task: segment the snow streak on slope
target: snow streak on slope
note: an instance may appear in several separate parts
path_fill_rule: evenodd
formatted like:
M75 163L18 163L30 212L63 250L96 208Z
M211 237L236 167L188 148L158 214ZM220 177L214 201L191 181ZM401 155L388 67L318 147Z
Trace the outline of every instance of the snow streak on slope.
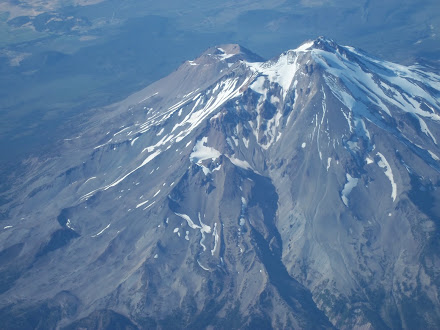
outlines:
M214 160L220 156L221 154L219 151L211 147L207 147L206 144L208 142L208 138L204 137L196 143L190 156L190 161L198 163L204 161L202 160L210 159Z
M285 98L293 82L293 79L298 69L297 61L298 57L295 51L289 51L282 54L276 61L272 62L268 62L258 63L259 62L251 63L246 63L253 71L266 77L270 82L277 83L283 90L283 98ZM258 79L251 88L260 93L263 92L262 84L265 82L260 78Z
M376 155L380 157L378 164L380 167L385 169L385 174L389 180L391 184L392 191L391 193L391 197L395 202L397 195L397 186L394 180L392 170L390 165L384 156L379 151Z
M176 143L178 143L186 137L216 110L229 100L236 97L242 93L241 89L245 85L249 83L249 79L245 79L239 84L240 77L237 77L232 79L220 80L213 89L216 93L212 92L208 99L201 102L203 96L199 93L194 97L186 97L165 111L159 111L153 112L146 122L142 124L136 124L130 135L134 135L137 137L129 141L132 147L135 141L143 134L148 132L155 127L159 127L164 125L176 111L181 110L187 106L192 106L192 109L187 113L186 117L173 127L171 131L167 131L163 126L155 136L161 139L154 144L144 148L142 152L146 151L151 153L141 164L134 169L123 175L111 183L102 187L93 190L86 194L81 196L80 200L86 200L99 191L106 190L117 185L129 176L147 164L165 150L169 149ZM116 136L132 128L128 127L124 127L113 135ZM100 148L110 143L112 138L108 142L95 148Z
M250 81L246 80L240 85L238 86L239 78L235 78L224 81L218 83L219 90L218 94L211 96L207 101L205 105L202 109L199 109L195 106L187 116L178 124L173 128L173 132L177 127L183 127L183 129L172 139L179 143L182 140L187 136L207 118L211 113L217 109L226 102L231 99L235 98L241 94L241 88Z
M352 113L348 115L341 110L346 118L351 132L356 125L358 119L363 117L372 122L383 126L384 116L392 117L398 112L411 114L418 121L420 130L437 145L437 138L430 128L430 121L440 122L440 116L438 112L440 101L438 97L434 97L430 91L440 89L440 77L430 73L425 73L416 67L406 67L372 58L350 47L338 46L331 41L321 38L314 42L306 43L295 50L287 51L272 61L257 63L245 63L257 76L249 87L263 96L263 100L268 98L268 86L272 83L278 84L282 89L282 93L284 100L290 88L295 87L297 79L301 79L297 74L299 69L304 66L304 56L310 56L325 72L323 76L334 96ZM406 136L405 139L412 140Z
M174 213L178 216L182 218L186 221L187 221L189 227L193 229L200 229L201 227L195 224L194 223L189 216L185 214L176 213Z
M317 49L311 50L311 54L316 62L326 70L325 80L335 96L349 109L355 111L356 116L361 114L368 117L368 119L374 121L374 116L365 113L371 103L388 116L393 116L393 112L397 109L415 116L419 122L420 128L437 145L437 141L425 120L427 119L440 122L440 116L434 109L440 107L440 101L428 93L427 89L439 90L440 84L440 78L432 74L426 75L415 69L411 69L388 62L376 60L358 52L352 48L339 46L334 52ZM360 108L360 104L364 104L364 109Z
M151 154L137 167L129 172L110 184L105 186L101 188L96 189L82 196L81 196L80 200L86 200L92 196L98 191L106 190L117 185L127 178L127 177L147 164L152 160L158 156L161 152L160 150L156 150L155 152Z
M358 182L358 178L355 178L351 176L351 175L347 173L346 175L347 181L341 193L341 197L345 205L348 207L348 196L351 192L353 188L355 188Z
M92 127L88 137L78 139L80 148L79 156L69 155L69 165L60 164L56 181L43 186L33 185L23 200L26 208L41 211L48 204L38 202L50 196L54 197L53 209L65 234L78 234L75 243L50 252L52 261L69 255L69 262L77 258L80 265L92 262L91 273L97 269L95 261L107 269L121 268L120 300L133 292L146 303L145 295L156 298L153 292L131 287L146 277L144 269L156 270L161 277L147 277L165 298L157 306L181 302L197 293L197 304L203 303L207 275L223 297L223 275L233 276L234 287L226 287L236 297L241 297L237 288L249 286L249 292L257 294L273 285L270 274L273 257L286 266L286 279L301 277L324 310L333 311L334 300L321 297L322 287L335 297L349 297L364 280L361 276L371 277L370 270L380 272L376 264L369 268L369 262L376 256L370 247L380 245L382 229L398 234L397 226L392 223L403 211L398 205L400 196L408 197L410 175L420 175L419 165L432 175L422 178L427 182L437 182L427 163L435 170L439 168L440 151L436 145L439 131L439 92L439 77L416 68L406 68L371 58L351 48L334 45L329 40L309 42L270 61L257 63L239 59L226 47L217 48L200 60L187 62L179 73L175 89L170 89L168 84L155 84L133 102L129 101ZM113 278L103 277L92 303L82 296L90 307L95 300L107 303L106 297L114 297ZM93 241L93 255L76 257L84 238ZM26 219L13 226L5 226L2 233L12 239ZM381 228L374 228L381 214L391 214ZM272 261L266 264L258 252L267 253ZM167 277L168 273L179 284L177 290ZM384 211L383 207L390 208L390 195L397 208ZM278 301L272 297L276 290L266 297L271 304ZM123 248L124 243L130 246L129 258ZM47 230L44 242L51 241ZM256 241L254 232L263 235ZM53 298L57 292L44 293ZM372 236L377 241L368 246ZM19 285L30 285L19 279ZM149 310L156 308L142 303ZM391 194L386 190L391 182Z

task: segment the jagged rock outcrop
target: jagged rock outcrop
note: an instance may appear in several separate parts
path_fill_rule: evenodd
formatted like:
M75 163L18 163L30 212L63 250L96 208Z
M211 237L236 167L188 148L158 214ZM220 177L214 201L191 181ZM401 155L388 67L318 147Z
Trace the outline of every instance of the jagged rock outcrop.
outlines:
M406 67L380 60L325 38L318 38L267 62L236 44L211 48L194 61L188 61L169 76L117 104L101 109L79 131L79 135L60 144L60 157L53 159L40 158L7 196L11 200L1 208L8 216L0 233L0 268L2 277L0 313L11 329L27 322L44 327L105 327L112 322L126 328L203 328L207 326L241 328L350 328L354 327L389 328L435 327L440 322L438 241L440 168L438 140L440 136L440 77L420 67Z

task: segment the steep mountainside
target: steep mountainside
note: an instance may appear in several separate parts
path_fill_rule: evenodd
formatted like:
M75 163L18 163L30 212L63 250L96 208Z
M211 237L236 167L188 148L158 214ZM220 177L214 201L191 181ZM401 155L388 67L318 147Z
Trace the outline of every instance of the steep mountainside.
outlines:
M203 328L208 326L239 328L349 328L363 326L375 328L435 328L440 322L439 282L440 166L440 77L419 66L406 67L377 59L351 47L341 46L328 39L318 38L267 62L236 44L211 48L194 61L186 61L176 72L119 103L97 111L95 117L79 129L79 135L59 144L59 157L31 159L27 172L4 197L9 201L1 207L5 216L0 233L0 317L8 328L41 327L89 328L116 325L122 328Z

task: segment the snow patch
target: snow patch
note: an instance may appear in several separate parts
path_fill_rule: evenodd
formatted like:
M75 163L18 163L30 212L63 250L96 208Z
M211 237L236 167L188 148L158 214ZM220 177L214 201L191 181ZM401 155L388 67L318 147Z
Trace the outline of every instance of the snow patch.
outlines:
M345 205L348 207L348 196L351 192L353 188L357 186L358 180L358 178L355 178L351 176L351 175L347 173L346 176L347 181L341 193L341 197Z
M211 147L206 146L208 139L207 137L203 137L202 139L197 142L193 149L193 151L190 155L190 159L192 162L199 163L203 161L204 160L209 159L214 160L218 158L221 154L219 151Z
M69 218L66 223L66 225L69 229L73 230L73 227Z
M257 173L250 165L247 161L238 159L232 156L227 156L234 165L242 168L247 170L251 170Z
M212 256L214 256L215 253L217 249L219 239L219 235L217 229L217 223L215 223L214 226L213 234L212 234L214 237L214 246L212 250L211 251Z
M209 271L209 269L205 267L201 264L199 260L197 260L198 265L204 270L207 271Z
M310 47L312 47L314 43L314 41L309 41L307 42L306 42L301 45L297 48L296 47L295 51L300 52L304 52L310 49Z
M437 155L432 152L433 151L428 150L429 153L433 159L439 161L440 159Z
M210 233L211 231L211 227L203 223L200 216L200 213L198 213L198 217L201 228L200 227L201 232Z
M155 204L155 201L153 201L153 202L146 206L143 210L145 210L149 208L150 207Z
M138 208L149 202L147 199L146 201L145 201L141 203L137 204L136 208Z
M96 179L96 177L91 177L85 181L84 184L85 184L91 180Z
M256 92L262 95L266 96L267 92L267 91L264 87L265 77L263 76L259 76L249 87Z
M164 128L160 128L162 129L155 135L159 136L164 132Z
M283 99L285 100L288 91L292 83L294 77L299 67L297 64L297 54L293 51L287 51L280 56L276 62L246 62L246 65L252 70L257 73L261 73L268 78L270 82L274 82L281 86L283 90ZM258 80L254 86L255 89L264 94L264 89L262 89L262 82L260 77L256 79Z
M101 235L104 231L110 227L110 225L109 223L106 227L96 234L91 236L93 238Z
M244 137L243 136L242 140L246 148L250 147L249 146L249 139L247 139Z
M176 213L174 213L178 216L182 218L187 221L189 227L193 229L200 229L201 227L195 224L194 223L189 216L185 214Z
M148 156L142 163L142 164L137 167L120 178L108 185L94 190L84 195L79 199L81 200L86 200L92 196L98 191L106 190L117 185L124 180L130 175L147 164L161 153L161 150L158 150Z
M381 158L378 164L380 167L385 169L385 174L388 178L390 181L392 187L391 198L392 198L394 202L397 196L397 187L395 182L390 164L389 164L384 155L379 152L376 155L380 157Z

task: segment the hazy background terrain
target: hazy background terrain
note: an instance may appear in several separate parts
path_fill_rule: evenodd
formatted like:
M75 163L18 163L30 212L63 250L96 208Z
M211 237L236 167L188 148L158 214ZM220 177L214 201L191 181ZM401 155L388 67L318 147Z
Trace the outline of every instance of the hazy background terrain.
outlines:
M436 71L440 55L440 2L436 0L417 1L413 0L368 0L361 2L344 0L256 1L165 0L161 1L139 0L3 0L0 6L0 174L4 177L29 155L50 149L60 139L71 137L77 127L93 109L121 99L175 70L184 60L193 58L210 46L223 43L239 43L266 58L270 58L287 49L294 48L307 39L323 35L335 39L338 43L356 46L383 58L407 64L420 61L431 64Z

